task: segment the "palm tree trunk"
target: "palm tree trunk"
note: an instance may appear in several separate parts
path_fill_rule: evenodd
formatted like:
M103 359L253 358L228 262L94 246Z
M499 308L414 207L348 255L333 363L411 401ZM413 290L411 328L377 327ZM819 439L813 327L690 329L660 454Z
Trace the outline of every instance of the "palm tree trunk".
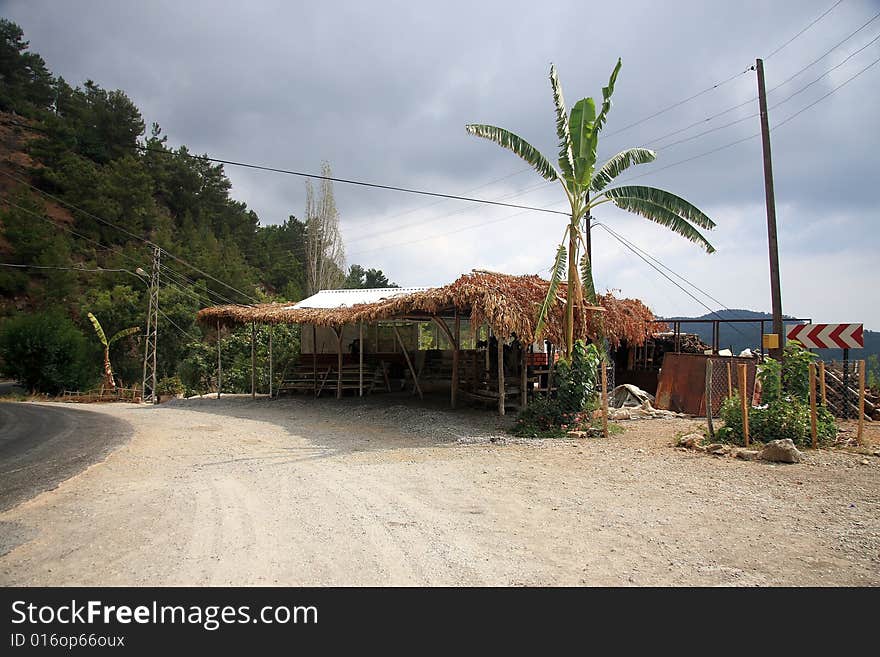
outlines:
M576 220L573 218L569 234L568 263L568 281L566 297L566 319L565 317L566 356L570 357L573 349L574 339L574 321L575 313L578 297L580 278L577 266L577 243Z
M104 350L104 387L112 390L116 387L113 374L109 356L109 346L106 346Z

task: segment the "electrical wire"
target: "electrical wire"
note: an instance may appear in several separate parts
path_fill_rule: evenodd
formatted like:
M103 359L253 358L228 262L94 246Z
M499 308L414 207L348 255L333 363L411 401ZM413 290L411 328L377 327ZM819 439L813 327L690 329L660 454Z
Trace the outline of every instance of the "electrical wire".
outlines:
M807 31L831 12L844 1L842 0L838 0L824 12L796 34L765 57L765 60L769 59L778 53Z
M472 197L428 191L343 178L322 175L241 162L187 153L181 153L186 157L215 163L283 174L300 177L379 189L426 196L513 208L532 211L560 214L560 212L543 208L506 203ZM175 155L174 151L152 149L137 144L138 149L148 152L167 155Z

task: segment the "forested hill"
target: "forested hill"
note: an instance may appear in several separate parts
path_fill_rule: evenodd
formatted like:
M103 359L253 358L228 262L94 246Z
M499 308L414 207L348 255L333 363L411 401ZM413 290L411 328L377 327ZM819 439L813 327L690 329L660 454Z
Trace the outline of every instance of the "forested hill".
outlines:
M69 318L88 339L95 338L85 313L94 312L108 335L125 327L144 325L146 313L146 283L136 269L151 270L151 242L164 249L161 278L160 369L166 376L176 373L187 355L186 344L202 338L193 316L200 307L227 302L245 303L270 299L299 300L309 291L305 246L310 223L291 216L282 224L262 226L256 213L230 195L231 185L221 166L193 156L185 147L171 148L155 122L148 130L141 112L122 90L106 90L92 80L76 86L52 74L39 54L31 52L20 27L0 18L0 262L0 321L27 313ZM382 272L354 267L346 281L342 259L335 260L331 278L340 286L389 285ZM113 348L128 381L137 380L137 337Z

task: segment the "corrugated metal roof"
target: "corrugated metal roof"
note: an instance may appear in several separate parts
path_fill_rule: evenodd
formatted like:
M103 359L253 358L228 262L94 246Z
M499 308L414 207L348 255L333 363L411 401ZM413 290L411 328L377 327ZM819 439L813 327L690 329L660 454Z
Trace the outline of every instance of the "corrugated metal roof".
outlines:
M317 308L322 309L343 308L366 303L374 303L379 301L430 289L422 287L412 287L408 288L383 288L361 289L340 289L322 290L308 298L302 300L292 306L286 307L286 309Z

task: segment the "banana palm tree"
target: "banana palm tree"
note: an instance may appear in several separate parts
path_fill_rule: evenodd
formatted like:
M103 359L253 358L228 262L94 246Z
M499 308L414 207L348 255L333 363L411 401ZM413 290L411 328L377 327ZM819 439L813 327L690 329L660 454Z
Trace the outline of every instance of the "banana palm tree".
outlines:
M89 311L88 316L100 341L104 348L104 386L112 390L116 388L116 385L110 360L110 347L115 343L121 339L138 332L140 327L132 327L121 330L116 333L108 340L102 327L97 318Z
M467 133L490 140L514 153L527 162L546 180L560 182L571 208L570 219L556 253L548 292L537 317L537 335L542 332L548 312L555 302L557 289L563 278L567 281L566 310L564 323L566 354L571 354L574 341L575 311L582 306L585 289L589 301L595 305L596 299L591 264L585 240L585 231L589 230L590 210L607 202L667 227L711 253L715 250L698 229L710 230L716 226L704 213L685 200L669 192L652 187L637 185L613 186L614 180L631 166L652 162L656 156L654 151L644 148L630 148L619 153L597 168L597 147L599 134L605 124L621 62L619 58L606 86L602 90L602 103L598 111L594 98L582 98L568 113L555 67L551 64L549 75L556 112L556 127L559 143L558 168L526 140L507 130L492 125L470 124L466 126Z

